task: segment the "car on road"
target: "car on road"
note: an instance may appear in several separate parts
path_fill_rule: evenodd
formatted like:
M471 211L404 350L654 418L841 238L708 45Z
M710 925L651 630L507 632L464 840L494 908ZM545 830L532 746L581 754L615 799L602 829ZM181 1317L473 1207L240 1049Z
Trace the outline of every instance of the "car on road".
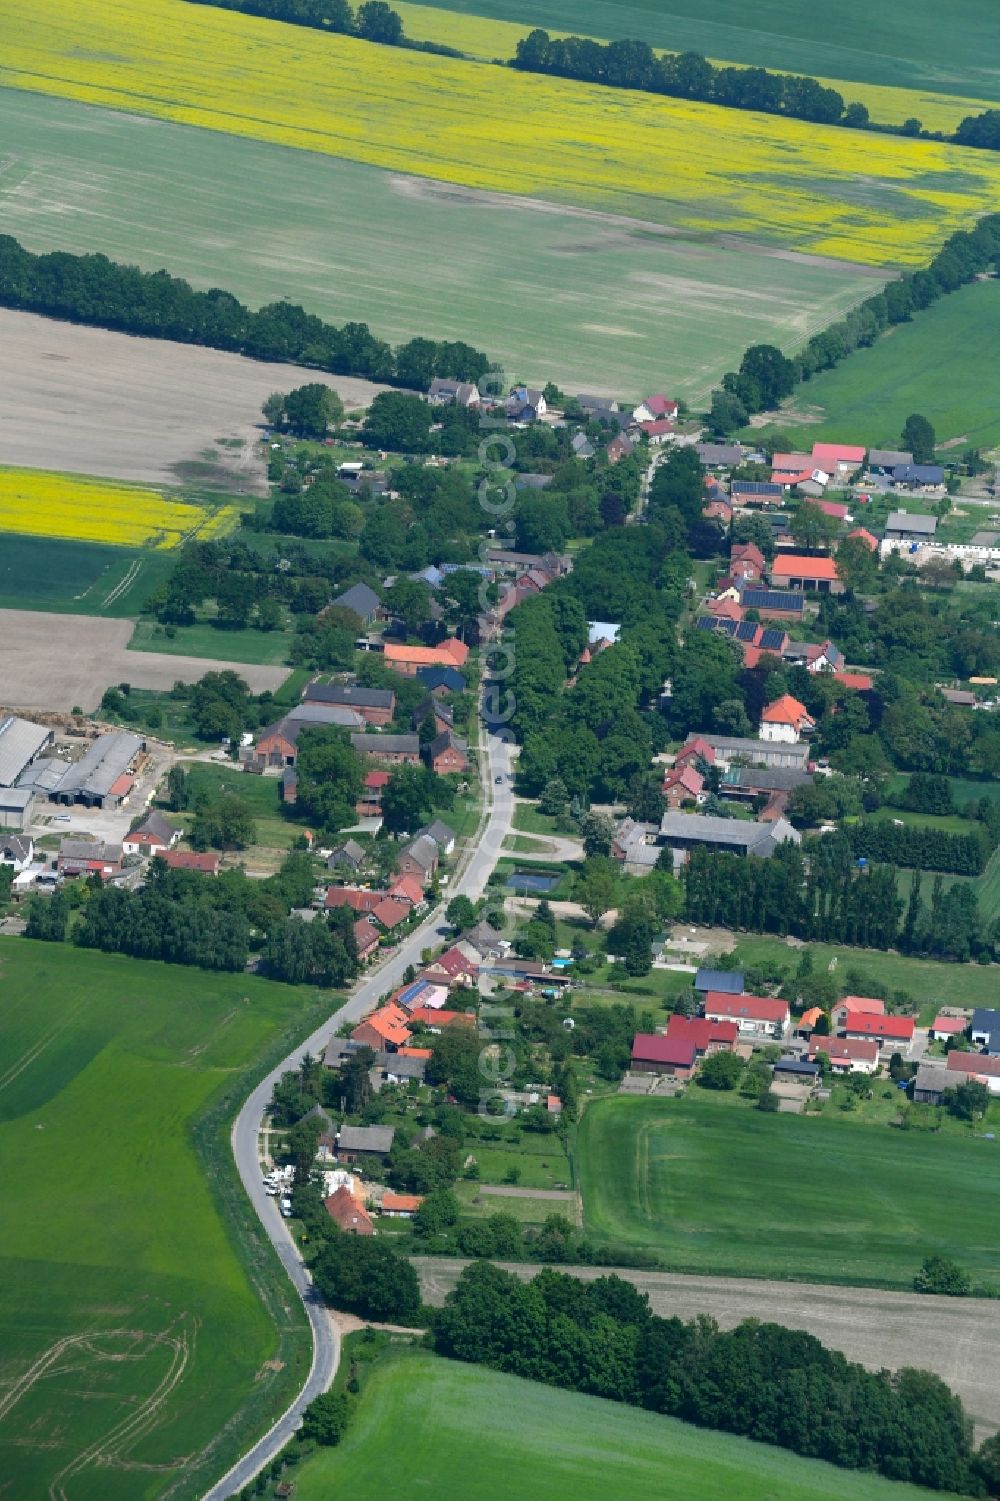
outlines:
M495 776L495 782L498 786L503 783L503 776L499 774Z

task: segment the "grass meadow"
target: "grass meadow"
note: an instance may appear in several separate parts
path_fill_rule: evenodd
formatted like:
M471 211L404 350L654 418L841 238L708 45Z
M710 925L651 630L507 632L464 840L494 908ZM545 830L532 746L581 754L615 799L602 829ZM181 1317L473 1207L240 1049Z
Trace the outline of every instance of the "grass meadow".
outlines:
M467 339L503 362L509 374L634 396L665 384L690 398L700 398L750 343L775 339L791 350L882 284L880 274L857 266L776 257L758 248L722 245L709 236L683 236L624 220L606 220L541 203L472 194L354 162L162 121L155 126L137 115L0 89L0 135L8 144L0 197L5 229L34 250L98 251L150 270L165 266L199 286L225 285L254 307L285 296L336 322L359 318L393 341L425 333ZM398 232L403 223L411 252L406 278L398 276Z
M934 1135L863 1124L853 1118L762 1113L735 1097L716 1097L693 1086L683 1097L665 1101L619 1096L595 1101L586 1108L578 1129L576 1153L586 1232L595 1239L657 1253L670 1270L908 1288L924 1256L940 1253L956 1258L976 1280L996 1283L998 1271L1000 1144L971 1135Z
M941 10L929 0L884 0L875 9L864 0L842 0L835 6L804 6L797 0L769 0L766 5L749 10L740 0L583 0L548 0L541 9L529 0L426 0L424 5L401 4L408 35L445 41L464 50L474 51L465 29L469 17L516 23L519 35L538 25L550 31L607 38L638 38L659 49L681 52L692 49L716 60L825 77L843 89L845 80L917 93L912 112L931 125L933 116L920 103L921 93L969 95L988 100L1000 100L1000 80L981 44L989 13L981 0L955 0L948 6L948 25L941 26ZM444 12L453 31L437 30L414 14L434 8ZM859 89L854 97L870 99L871 89Z
M309 1366L309 1349L300 1314L255 1233L256 1222L232 1176L222 1098L232 1091L235 1105L242 1076L291 1029L300 1036L318 1009L314 994L242 976L216 975L18 939L0 939L0 1161L7 1196L0 1281L0 1472L10 1496L67 1496L76 1501L138 1501L162 1494L193 1499L285 1402ZM197 1125L211 1108L221 1112L210 1126ZM224 1218L220 1207L228 1194L234 1209Z
M214 625L209 619L191 625L174 627L174 635L168 635L164 627L147 619L138 621L128 646L132 651L176 654L250 664L281 665L287 663L293 635L289 630L265 631L252 627L235 630Z
M400 1493L401 1476L405 1476L405 1495L432 1495L445 1501L506 1501L512 1496L530 1496L535 1501L603 1501L610 1490L633 1501L815 1501L919 1501L927 1491L791 1455L780 1450L599 1399L570 1393L420 1352L393 1352L381 1358L365 1378L358 1411L340 1447L318 1451L293 1472L295 1501L328 1501L331 1496L350 1496L353 1501L377 1501Z
M933 142L870 134L518 73L472 62L392 49L175 0L96 0L83 11L73 0L50 0L43 13L31 0L9 0L0 84L308 149L445 182L624 214L700 234L731 233L809 253L882 266L920 265L951 230L969 224L1000 187L1000 165L989 152L971 152Z
M996 966L963 965L908 957L895 953L810 942L808 946L816 969L830 969L841 974L853 968L893 991L905 991L919 1006L919 1025L928 1025L942 1005L994 1007L997 1001L998 980ZM734 949L739 965L773 963L794 974L801 946L791 947L779 938L742 934L735 938ZM924 900L929 900L933 878L929 873L924 876Z
M933 423L938 443L960 438L979 447L1000 444L1000 415L990 374L1000 333L1000 282L988 279L958 290L917 315L913 322L896 326L869 349L857 351L836 369L823 372L799 389L793 406L815 418L803 426L786 424L783 413L777 419L778 426L789 427L797 443L808 445L815 441L852 441L870 446L896 446L908 414L922 412Z

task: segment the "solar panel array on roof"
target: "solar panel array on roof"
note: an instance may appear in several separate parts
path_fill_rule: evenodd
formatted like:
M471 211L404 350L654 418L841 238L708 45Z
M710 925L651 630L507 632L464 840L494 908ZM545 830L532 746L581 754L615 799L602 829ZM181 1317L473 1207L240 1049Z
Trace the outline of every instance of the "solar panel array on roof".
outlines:
M745 590L741 597L741 604L748 608L768 608L792 611L801 611L804 607L804 595L799 592L771 590Z
M785 633L779 629L769 628L763 632L759 644L761 651L781 652L785 639Z
M741 480L734 483L733 489L743 494L751 494L771 496L780 496L784 493L780 485L764 482L745 481Z
M758 629L758 623L749 621L742 621L737 624L735 634L736 638L742 641L753 643Z
M717 629L722 633L730 637L734 637L736 633L738 622L725 618L720 618Z
M402 1005L408 1006L414 1003L424 992L430 988L429 983L424 980L419 980L414 982L399 994L398 999Z
M717 630L719 623L718 618L711 616L701 616L697 622L697 628L706 631L713 631Z

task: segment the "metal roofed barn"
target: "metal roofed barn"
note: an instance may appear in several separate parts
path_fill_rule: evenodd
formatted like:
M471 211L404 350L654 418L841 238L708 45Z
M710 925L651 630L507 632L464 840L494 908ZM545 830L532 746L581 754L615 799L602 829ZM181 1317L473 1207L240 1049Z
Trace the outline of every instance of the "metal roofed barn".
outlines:
M0 720L0 786L7 787L13 786L21 774L53 739L52 730L16 716L8 716Z
M145 743L141 737L128 731L119 731L102 736L90 745L81 759L68 767L50 794L53 801L65 803L82 802L90 805L103 806L106 800L118 802L121 795L112 791L116 783L130 771Z

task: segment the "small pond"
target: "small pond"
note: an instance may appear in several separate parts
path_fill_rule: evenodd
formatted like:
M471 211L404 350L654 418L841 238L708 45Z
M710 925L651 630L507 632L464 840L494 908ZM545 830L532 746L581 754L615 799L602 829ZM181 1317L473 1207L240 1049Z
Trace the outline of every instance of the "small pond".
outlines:
M558 883L559 877L555 875L524 871L513 871L505 883L506 889L524 893L546 893L552 890Z

